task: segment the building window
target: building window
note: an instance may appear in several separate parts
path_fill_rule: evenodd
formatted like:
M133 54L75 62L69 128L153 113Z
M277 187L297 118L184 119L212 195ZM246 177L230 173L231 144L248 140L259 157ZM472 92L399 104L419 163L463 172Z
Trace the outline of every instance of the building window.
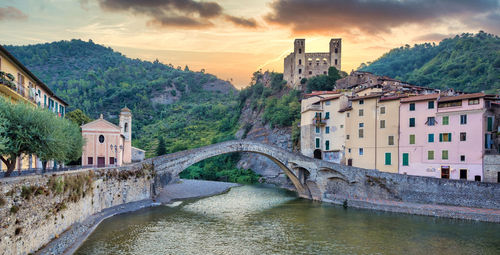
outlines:
M364 123L359 123L359 128L363 128L364 127Z
M302 49L300 47L298 50L299 55L300 54L302 53Z
M434 160L434 152L435 151L431 150L427 152L428 155L427 156L428 160Z
M434 109L434 101L428 101L428 109Z
M404 166L408 166L409 164L409 153L403 153L402 156L402 165Z
M465 162L466 158L465 155L460 155L460 160L461 162Z
M391 165L391 153L385 153L385 165Z
M467 124L467 115L460 115L460 124L465 125L463 124Z
M335 60L335 65L339 64L338 63L338 60L336 58Z
M350 139L350 135L346 135L346 140L349 140Z
M409 137L409 144L415 144L415 134L410 134Z
M415 118L410 118L409 121L409 127L415 127Z
M359 154L361 157L364 153L364 152L363 148L359 148Z
M316 138L315 140L315 144L316 148L320 148L320 138Z
M325 71L322 73L325 75L328 73Z
M449 116L443 116L442 119L442 125L448 125L449 123Z
M325 150L328 150L326 151L330 150L330 145L329 140L326 140L325 145Z
M467 169L460 169L460 179L463 180L467 180Z
M460 141L466 141L466 132L461 132L460 135Z
M312 75L312 71L309 71L309 75Z
M381 107L380 110L380 114L385 114L385 107Z
M385 128L385 120L380 120L380 128Z
M358 132L358 134L359 138L363 138L364 136L364 130L363 129L359 129Z
M434 134L428 134L428 142L430 143L434 142Z
M326 126L325 129L325 133L328 134L330 133L330 127Z
M330 101L326 101L325 104L326 105L330 105L331 102Z
M124 132L128 132L128 123L125 123L124 126Z
M461 106L462 106L462 100L457 100L459 101L442 102L439 102L438 104L438 108L454 107Z
M298 72L300 75L302 73L302 69L299 69Z
M114 165L115 164L115 160L114 159L116 158L112 157L109 157L109 163L110 165Z
M104 143L105 137L102 135L100 135L98 139L100 143Z
M325 117L325 119L329 119L330 117L330 112L326 112Z
M318 135L320 132L320 127L317 126L315 129L315 131Z
M452 134L450 133L440 133L440 137L439 138L440 142L451 142L452 138Z
M93 157L88 157L88 165L93 165Z
M442 150L442 159L444 160L448 160L448 150Z
M359 101L359 105L363 105L364 104L364 100L362 99L360 100Z
M340 128L343 128L344 126L345 125L340 125Z
M480 175L476 175L475 177L475 181L476 181L480 182L481 180L481 176Z
M394 145L394 136L388 136L388 145Z
M302 62L300 58L299 61L299 65L302 65Z
M338 53L338 48L335 48L335 53Z
M351 153L351 148L348 148L348 153Z
M487 131L492 132L493 130L493 122L494 118L492 116L488 116L490 117L487 117Z
M477 99L469 99L468 102L469 105L475 105L479 104L480 101L479 98L475 98Z
M364 116L364 110L363 109L359 109L359 116Z
M434 126L435 124L435 117L427 117L427 122L425 123L429 126Z
M409 111L415 111L415 103L410 103L409 106Z
M347 117L350 117L350 113L347 113Z

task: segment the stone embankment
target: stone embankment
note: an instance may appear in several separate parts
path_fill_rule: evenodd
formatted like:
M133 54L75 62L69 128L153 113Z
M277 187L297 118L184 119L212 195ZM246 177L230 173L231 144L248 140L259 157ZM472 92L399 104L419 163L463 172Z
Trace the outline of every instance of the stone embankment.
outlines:
M0 179L0 253L5 255L16 254L26 254L33 253L52 240L57 238L65 231L71 231L71 227L80 222L107 209L128 203L149 200L154 194L155 172L152 165L142 164L137 164L114 169L80 170L49 174L17 177ZM44 254L59 254L67 248L68 244L56 248Z

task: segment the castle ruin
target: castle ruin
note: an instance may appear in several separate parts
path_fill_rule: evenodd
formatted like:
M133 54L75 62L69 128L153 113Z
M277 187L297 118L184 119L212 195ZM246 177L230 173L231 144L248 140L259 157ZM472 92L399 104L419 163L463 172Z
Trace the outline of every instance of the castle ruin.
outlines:
M333 66L340 70L341 68L341 38L331 38L329 46L329 52L313 53L305 53L305 39L295 39L294 44L294 52L289 54L284 60L284 72L283 77L287 82L288 85L294 88L299 88L300 83L303 78L310 78L319 75L328 74L329 67Z

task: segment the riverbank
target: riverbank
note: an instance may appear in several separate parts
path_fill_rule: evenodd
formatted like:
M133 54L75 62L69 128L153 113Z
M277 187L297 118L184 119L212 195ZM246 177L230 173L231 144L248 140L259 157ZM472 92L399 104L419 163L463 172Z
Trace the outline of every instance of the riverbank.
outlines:
M149 199L125 204L108 208L100 212L89 217L82 222L76 223L58 237L35 253L36 254L73 254L92 233L101 222L106 219L116 215L136 211L143 208L155 206L162 204L168 204L175 201L189 199L205 197L216 195L226 192L233 187L240 186L240 184L223 182L196 180L186 180L182 179L177 182L166 186L161 192L155 200Z

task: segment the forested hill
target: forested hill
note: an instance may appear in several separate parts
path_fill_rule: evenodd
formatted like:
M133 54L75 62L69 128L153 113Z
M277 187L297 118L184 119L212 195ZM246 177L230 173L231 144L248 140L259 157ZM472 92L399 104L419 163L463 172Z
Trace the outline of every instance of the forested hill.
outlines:
M160 137L165 141L167 152L202 146L221 140L228 139L236 131L239 114L236 89L229 83L218 79L214 75L191 71L187 67L181 68L163 64L157 61L152 62L129 58L109 48L96 44L91 41L72 40L24 46L6 46L6 48L62 98L70 104L69 111L79 108L92 118L97 118L100 113L116 124L120 109L126 106L133 111L133 145L148 150L148 156L152 156Z
M478 34L465 34L442 40L438 45L428 43L402 47L393 49L368 65L362 64L360 70L374 73L378 75L383 75L406 81L413 84L441 89L452 88L460 91L469 92L485 91L491 93L500 93L500 37L480 31Z

